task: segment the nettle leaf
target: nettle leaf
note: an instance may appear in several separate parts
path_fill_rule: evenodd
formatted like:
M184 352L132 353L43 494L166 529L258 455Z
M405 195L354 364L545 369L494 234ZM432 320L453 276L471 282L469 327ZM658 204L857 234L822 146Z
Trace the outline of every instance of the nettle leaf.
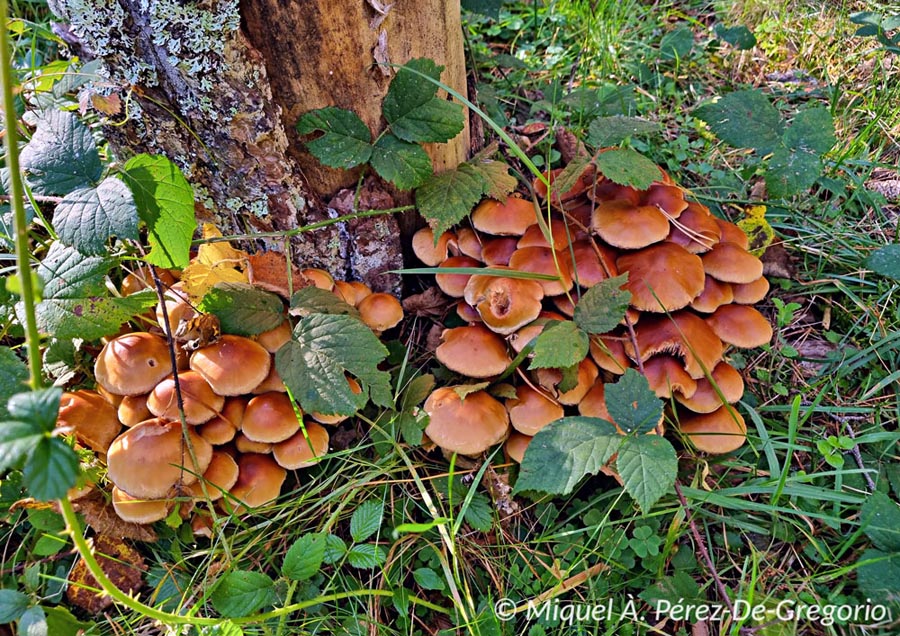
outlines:
M586 141L590 145L595 148L600 148L619 144L626 139L633 136L650 133L659 130L659 124L635 117L617 116L595 118L590 124Z
M715 27L715 32L717 37L727 43L740 50L748 50L752 48L757 44L757 40L754 34L745 26L741 26L726 27L718 23Z
M498 200L503 200L517 188L518 180L509 172L510 168L505 162L494 160L475 160L460 165L461 170L478 174L484 181L483 195Z
M408 190L422 185L433 173L431 161L427 154L420 145L403 141L391 134L384 134L375 144L370 161L372 168L384 179L391 182L401 190Z
M64 195L79 188L93 185L101 178L103 168L95 143L89 129L71 112L50 109L41 119L35 132L30 141L22 150L20 160L25 175L34 192L43 195Z
M770 159L764 176L766 185L769 195L775 198L786 198L804 192L812 186L822 171L822 164L818 155L802 150L792 150L782 146L776 149Z
M602 281L587 290L575 307L573 319L578 326L589 334L604 334L615 328L624 317L631 300L631 292L620 288L627 283L628 273Z
M328 534L325 539L325 550L323 560L324 563L329 564L333 564L341 560L346 554L348 549L345 542L339 537L332 534Z
M61 240L84 254L96 255L105 253L109 238L129 239L138 240L138 226L139 218L132 193L128 186L118 178L111 177L106 179L95 188L80 188L66 195L56 208L53 220Z
M618 434L613 424L597 418L574 416L562 418L547 425L534 436L525 453L514 492L533 491L564 495L569 493L584 476L597 473L617 451L625 438Z
M381 525L383 516L383 503L374 501L367 501L358 506L351 517L350 526L350 534L354 541L358 543L364 541L375 534L379 529Z
M193 190L177 166L165 157L142 154L134 157L125 164L123 178L132 191L140 220L146 225L151 250L145 259L148 263L166 268L183 268L188 265L193 234L197 227L194 211Z
M464 164L457 169L451 170L432 176L416 190L416 204L419 211L426 219L437 237L465 218L479 201L484 193L486 184L484 179L478 172L464 169Z
M300 320L293 332L292 338L275 355L276 369L305 412L351 415L364 406L369 394L377 405L389 407L392 401L389 373L378 369L378 365L388 356L388 350L370 329L357 319L344 315L315 314ZM346 380L345 372L358 378L363 390L360 394L353 394Z
M856 572L859 590L864 594L868 602L878 603L895 606L900 595L900 554L884 552L876 549L868 549L860 555Z
M587 356L589 348L589 339L587 334L583 331L572 321L555 321L547 324L535 341L534 354L529 369L546 368L566 368L578 364Z
M303 316L313 314L342 314L359 318L359 313L357 309L339 298L333 293L313 286L309 286L299 290L293 294L290 301L291 313Z
M220 615L231 618L247 616L266 606L271 605L275 600L274 581L268 576L259 572L240 570L233 570L225 575L218 583L210 596L210 600L213 606Z
M618 184L634 187L639 190L645 190L653 183L661 178L660 170L650 159L631 149L619 148L600 153L594 162L602 174Z
M13 350L6 347L0 347L0 421L8 416L7 403L12 396L25 390L29 374L28 368Z
M279 326L285 319L283 304L280 298L274 294L255 287L249 284L235 283L218 283L204 297L199 307L201 311L214 314L219 318L223 332L246 336L257 335Z
M640 434L650 431L659 423L663 414L663 403L650 388L649 383L645 376L632 369L628 369L615 384L607 384L605 390L605 403L610 416L623 430Z
M464 520L473 528L481 532L489 532L492 528L494 519L492 505L486 494L480 493L474 493L469 501L464 513Z
M833 119L828 109L821 106L800 111L795 117L792 124L786 131L783 138L784 143L789 149L804 151L818 155L824 154L830 150L836 142Z
M321 131L323 135L307 143L307 147L312 154L325 165L336 168L349 169L368 162L372 155L372 137L369 128L354 112L334 107L328 107L309 112L302 116L297 125L298 132L303 135Z
M65 497L69 489L75 486L79 470L79 460L74 450L61 439L56 437L45 437L38 442L25 464L23 470L24 483L31 497L40 501L49 501Z
M635 499L643 511L647 512L657 500L672 489L677 471L677 456L670 442L664 438L656 435L633 435L624 438L618 449L616 467L624 483L625 490Z
M753 148L764 154L771 152L780 144L784 127L781 115L764 94L756 90L744 90L727 94L714 103L705 104L696 109L694 115L708 124L713 133L726 143L739 148Z
M413 571L413 577L417 584L423 589L428 590L441 591L446 588L446 584L443 578L438 575L433 569L426 567L420 567Z
M871 254L865 261L867 268L880 275L895 279L900 281L900 244L891 244L880 248Z
M55 387L36 391L25 392L14 395L8 402L9 415L19 421L27 422L33 426L36 432L51 433L56 425L62 392L60 388Z
M310 533L302 536L294 542L285 555L282 570L282 574L291 580L302 581L312 578L321 568L325 556L326 546L326 535L321 533Z

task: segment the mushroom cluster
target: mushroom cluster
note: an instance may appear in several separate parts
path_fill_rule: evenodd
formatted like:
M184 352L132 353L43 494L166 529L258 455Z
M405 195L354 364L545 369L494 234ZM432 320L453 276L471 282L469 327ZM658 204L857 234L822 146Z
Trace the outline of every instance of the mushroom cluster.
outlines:
M689 200L665 173L645 191L617 184L590 166L567 192L550 191L540 179L533 186L544 203L540 226L532 202L513 196L504 201L485 200L471 213L471 225L435 237L429 228L421 229L412 242L418 259L439 269L490 267L486 274L438 273L435 281L444 294L457 300L456 313L467 325L444 330L435 356L449 369L465 377L488 380L503 374L514 358L551 321L570 318L583 292L603 280L628 273L624 289L631 293L631 304L619 328L591 339L589 355L578 364L576 386L561 390L562 369L517 370L520 385L502 402L484 390L461 397L451 388L437 389L424 404L431 420L425 433L444 451L472 455L506 439L507 455L520 461L528 442L539 429L568 413L611 419L605 409L604 386L630 367L641 370L658 396L669 400L671 419L698 450L725 454L743 445L746 425L734 406L745 390L740 373L724 359L729 347L752 348L768 343L774 333L766 318L751 306L764 298L769 288L760 259L749 252L748 237L738 226L713 215L705 206ZM503 276L504 270L550 275L553 279L526 279ZM550 184L560 171L549 174Z
M279 326L251 338L232 334L206 333L202 318L184 295L175 278L166 272L165 317L162 306L157 306L157 324L148 331L125 332L107 341L95 360L96 390L80 390L64 393L57 423L73 431L78 442L106 459L113 509L125 522L150 523L167 517L176 501L188 502L208 498L229 514L266 504L278 496L289 470L311 467L328 451L329 433L323 425L335 425L347 417L316 413L305 414L290 398L274 364L274 354L291 338L291 323L287 317ZM303 281L330 291L359 310L361 318L377 334L398 324L403 315L399 300L387 294L374 293L364 284L335 282L324 270L303 270ZM132 273L123 280L123 294L133 293L146 285ZM193 522L196 532L208 533L207 520L195 515ZM177 364L173 373L168 335L172 338ZM355 380L347 378L352 390L361 390Z

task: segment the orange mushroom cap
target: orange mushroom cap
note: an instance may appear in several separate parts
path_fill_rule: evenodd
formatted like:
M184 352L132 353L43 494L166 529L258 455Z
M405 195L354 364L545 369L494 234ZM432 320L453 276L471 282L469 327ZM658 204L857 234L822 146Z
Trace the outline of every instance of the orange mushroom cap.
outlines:
M358 308L362 321L378 335L400 323L403 318L403 311L400 301L392 295L387 293L371 293L359 303Z
M518 431L526 435L532 436L548 424L563 417L564 409L560 404L532 388L526 385L520 385L516 390L516 398L506 400L506 408L509 414L510 423Z
M703 268L708 275L721 281L738 284L751 283L763 276L763 264L760 260L738 245L730 242L720 242L709 251L702 255Z
M201 424L210 420L217 415L224 405L224 397L215 393L208 383L197 373L193 371L186 371L178 374L178 379L184 410L185 423L193 425ZM147 407L153 415L172 421L180 421L179 407L174 377L169 377L160 382L147 397Z
M448 452L466 455L478 455L492 446L505 440L509 433L509 419L507 411L502 404L483 390L468 394L464 401L452 387L444 387L436 390L428 397L423 408L429 416L429 422L425 430L426 435L438 446Z
M285 393L275 392L269 392L254 397L248 402L242 418L241 432L250 440L262 443L277 443L290 437L300 429L300 424L293 402Z
M549 275L557 277L553 280L538 280L539 284L543 287L545 296L553 296L565 293L572 289L574 284L570 269L570 259L565 252L556 252L549 248L535 247L518 248L512 255L509 262L510 269L526 272Z
M434 351L438 360L453 371L472 378L486 378L498 375L504 372L511 362L505 343L502 338L482 325L479 324L444 330L442 334L442 344Z
M692 253L697 254L708 251L720 241L722 231L716 220L705 206L691 202L681 214L676 221L672 223L672 228L666 240L676 243Z
M765 277L762 277L749 283L732 285L733 293L733 302L740 304L754 304L762 301L765 297L770 289L770 285L768 281Z
M78 442L100 453L105 453L121 430L122 426L117 416L116 409L97 392L86 390L81 390L73 392L65 392L61 396L57 420L57 426L61 428L72 428Z
M669 221L656 205L637 206L626 200L615 200L599 203L593 213L591 227L607 244L623 249L639 249L663 240L668 236L670 229Z
M689 396L693 395L697 389L697 381L688 374L680 360L668 355L655 355L643 363L644 374L648 381L651 389L656 393L657 397L667 399L672 397L673 393Z
M249 508L256 508L274 501L279 495L287 474L285 469L278 465L271 456L253 453L248 453L241 456L238 460L238 466L239 472L237 481L230 490L230 496L223 499L222 504L226 511L232 511L236 514L241 514Z
M701 451L713 454L723 454L733 452L742 446L746 438L746 427L743 416L732 408L724 406L711 413L705 414L696 414L680 419L679 424L680 431L687 436L695 447Z
M270 353L258 343L250 339L234 335L223 335L219 340L210 345L196 350L190 357L190 368L202 376L219 396L234 396L249 393L263 381L269 373L271 362Z
M313 466L328 452L329 438L328 431L322 426L314 422L307 422L303 425L307 431L299 430L289 438L273 445L272 453L274 458L279 465L287 469L298 469Z
M711 313L721 306L733 302L734 298L732 284L721 282L707 274L705 277L704 291L690 302L690 307L697 312L706 313Z
M535 280L508 278L489 275L474 275L469 280L464 291L464 299L476 309L483 322L494 332L505 335L512 333L521 327L533 321L541 311L544 292L542 286Z
M705 377L697 380L697 387L693 395L676 395L676 400L687 409L696 413L710 413L721 407L725 403L734 403L741 399L744 391L744 382L739 372L726 362L722 360L711 373L712 383Z
M766 344L772 339L773 333L772 327L763 315L751 306L731 304L722 306L705 319L707 323L721 340L740 348L753 348Z
M433 231L431 227L424 227L416 232L413 236L412 241L412 246L414 254L426 265L432 267L437 266L448 257L448 250L450 243L456 240L456 236L451 232L443 232L436 242Z
M471 274L438 273L435 276L436 283L443 293L450 297L457 298L463 297L465 287ZM466 256L453 256L442 262L438 269L457 268L465 268L480 267L481 263L470 257Z
M522 236L529 226L535 223L536 215L533 203L517 197L509 197L503 202L492 199L486 199L476 207L471 216L471 220L474 228L488 234L506 236Z
M723 343L706 322L692 313L681 311L668 316L654 316L642 319L635 329L637 344L642 362L659 353L667 353L682 358L685 362L685 369L692 378L699 379L714 368L722 358L724 351ZM632 342L625 340L624 345L625 350L631 358L638 359Z
M616 262L620 272L628 272L628 280L624 288L632 293L631 306L642 311L659 313L681 309L702 293L705 283L705 277L702 262L698 256L691 254L674 243L663 242L620 257Z
M168 345L162 337L144 332L136 332L120 336L108 342L102 349L95 362L95 374L98 384L111 393L118 395L139 395L148 393L164 378L171 373L171 364Z

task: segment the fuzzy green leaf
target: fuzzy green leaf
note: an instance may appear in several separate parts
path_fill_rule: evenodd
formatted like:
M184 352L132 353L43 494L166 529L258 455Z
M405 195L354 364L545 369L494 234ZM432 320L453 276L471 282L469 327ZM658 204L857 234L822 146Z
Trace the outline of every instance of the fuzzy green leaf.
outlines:
M343 315L314 314L299 321L290 339L275 355L276 369L305 412L351 415L364 406L370 393L374 402L381 406L390 406L391 400L390 374L377 368L389 352L372 331L357 319ZM353 394L346 380L345 373L349 373L358 379L363 389L360 394Z
M856 571L857 583L860 591L870 602L888 605L896 609L897 605L897 600L900 596L900 554L884 552L876 549L868 549L861 554L858 560L859 565Z
M302 581L310 579L320 570L324 559L326 547L326 535L319 533L310 533L302 536L294 542L285 555L282 570L282 574L291 580Z
M694 112L695 116L707 123L714 134L726 143L739 148L753 148L764 154L771 152L780 144L784 128L781 116L765 95L758 90L745 90L727 94L715 102L702 105Z
M821 107L816 107L800 111L795 117L791 126L786 130L783 140L785 145L792 150L803 151L818 155L824 154L830 150L836 142L833 119L828 109Z
M360 544L352 547L347 554L347 561L353 567L360 569L373 569L384 564L386 560L386 555L381 546L373 544Z
M494 519L493 516L491 503L485 494L479 492L474 494L470 500L464 512L464 520L473 528L481 532L489 532L492 528Z
M900 281L900 244L891 244L878 249L867 258L865 263L867 268L882 276L888 277Z
M661 179L661 174L658 167L648 158L633 150L624 148L620 148L603 152L596 158L595 163L602 174L618 184L634 187L639 190L645 190L653 183Z
M60 605L56 606L43 606L46 617L48 632L54 636L82 636L83 634L90 633L94 625L89 622L78 620L65 606Z
M0 589L0 624L6 624L11 623L19 618L28 608L30 601L28 596L18 591L10 589Z
M301 289L293 294L290 301L291 313L303 316L314 314L341 314L359 318L359 313L356 308L337 297L334 293L313 286L309 286Z
M56 387L34 391L30 391L16 394L8 401L8 409L11 417L19 421L31 423L36 432L50 433L56 426L62 391Z
M717 37L727 43L739 50L748 50L754 47L757 42L755 35L745 26L725 27L718 23L715 27L715 32Z
M677 470L677 457L674 449L669 441L657 435L633 435L624 438L618 449L616 467L624 483L625 489L637 502L643 511L647 512L658 499L672 490Z
M197 225L194 212L193 190L178 167L165 157L142 154L134 157L125 164L123 177L132 192L140 220L146 224L151 250L145 259L148 263L167 268L184 268L188 265L192 238Z
M245 336L253 336L277 327L285 320L282 300L277 296L248 284L236 283L218 283L205 296L199 306L201 311L214 314L219 318L223 332Z
M274 583L270 577L262 573L242 570L232 570L222 577L210 596L210 600L213 606L222 616L233 618L247 616L266 606L271 605L275 600L275 592Z
M578 364L587 356L589 348L589 339L587 334L583 331L572 321L557 321L548 323L537 338L534 348L534 355L528 369L547 368L566 368Z
M482 197L486 185L485 180L478 172L463 169L461 165L460 168L451 170L432 176L416 190L416 203L419 211L431 225L435 236L439 236L466 217Z
M0 421L8 416L7 403L12 396L25 390L29 374L28 369L25 364L16 354L13 350L6 347L0 347Z
M296 126L301 136L322 130L323 135L306 144L310 152L325 165L336 168L349 169L368 162L372 155L371 132L365 124L354 112L334 107L328 107L305 113Z
M446 585L444 581L433 569L426 567L420 567L413 571L413 577L416 582L421 588L426 590L441 591L445 589Z
M518 180L509 172L510 168L505 162L494 160L475 160L462 164L459 169L463 171L478 174L484 181L483 195L501 201L517 188Z
M888 496L880 492L876 492L869 496L861 510L861 522L862 528L866 535L878 549L890 552L900 552L900 506Z
M620 144L624 140L632 136L650 133L659 130L659 124L635 117L617 116L595 118L590 124L586 141L591 146L595 148L601 148Z
M460 133L464 126L463 108L458 104L435 97L424 103L407 110L396 120L388 120L392 132L400 139L411 142L444 142L448 141Z
M664 60L672 60L684 58L692 50L694 43L693 32L689 26L683 24L664 35L660 42L660 58Z
M43 195L64 195L79 188L91 186L101 178L103 167L90 130L79 121L73 113L53 108L46 112L28 144L22 149L20 160L25 175L34 192Z
M20 636L48 636L49 634L45 611L40 605L34 605L26 610L19 619L17 634Z
M604 280L588 289L575 307L573 318L576 324L588 334L604 334L615 328L623 318L631 300L631 292L620 289L627 281L627 273L613 278Z
M111 238L138 240L138 215L133 196L127 185L118 178L111 177L106 179L95 188L80 188L66 195L56 208L54 215L54 226L63 242L74 247L82 253L92 255L103 254L107 248L107 241Z
M358 543L364 541L375 534L379 529L381 525L383 516L383 503L374 501L367 501L358 506L351 517L350 526L350 534L354 541Z
M605 403L610 416L622 429L629 433L634 432L641 434L652 430L661 420L663 412L663 403L650 388L648 379L633 369L627 369L616 383L606 385L605 392Z
M435 377L431 374L423 374L417 376L408 382L403 391L402 400L402 409L406 411L410 410L414 407L420 405L428 396L434 388L435 384Z
M35 425L29 422L13 421L5 421L0 424L0 473L20 463L22 459L31 454L41 441L45 438Z
M25 464L23 471L23 479L30 496L39 501L49 501L65 497L68 490L74 486L79 472L79 462L74 450L61 439L56 437L49 438L45 437L38 442Z
M328 534L325 539L325 550L323 558L323 562L327 564L333 564L341 560L346 554L348 549L344 541L339 537L332 534Z
M400 69L392 80L382 104L382 111L385 118L389 123L399 120L412 110L425 104L435 97L438 89L437 85L410 70L411 69L435 80L439 80L444 67L438 65L432 60L428 58L417 58L409 61Z
M569 493L584 476L597 473L600 469L617 451L624 438L618 434L613 424L597 418L575 416L562 418L547 425L536 434L529 445L520 468L520 473L514 492L533 491L564 495Z
M815 154L801 150L793 150L783 147L779 147L773 152L765 173L765 181L769 195L774 198L784 198L799 194L811 187L822 172L822 166L820 158Z
M370 161L373 168L380 176L402 190L407 190L415 188L423 184L433 173L431 161L427 154L420 145L403 141L391 134L385 134L375 144Z

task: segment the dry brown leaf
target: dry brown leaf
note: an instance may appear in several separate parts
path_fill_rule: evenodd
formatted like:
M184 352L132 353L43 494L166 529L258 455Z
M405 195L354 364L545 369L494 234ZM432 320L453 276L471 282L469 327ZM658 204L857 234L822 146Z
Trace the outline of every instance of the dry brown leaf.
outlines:
M375 47L373 47L373 56L379 70L384 77L390 77L393 71L389 65L390 61L387 44L387 30L382 30L379 34Z
M276 293L289 300L292 293L313 283L291 262L291 278L289 282L287 260L284 253L276 251L269 251L254 254L248 257L248 266L249 282L253 285L265 290Z
M106 115L113 116L120 114L122 111L122 102L119 94L114 93L104 96L95 93L91 95L91 103L94 109Z
M120 539L104 535L96 535L93 544L94 554L103 571L117 588L129 594L137 592L143 585L142 573L147 569L143 559L137 551ZM113 600L104 594L95 592L99 585L93 575L89 572L83 559L78 559L69 575L69 584L67 588L67 598L73 604L95 615L112 605Z
M402 302L403 309L406 313L418 316L425 316L434 317L442 315L451 301L442 293L438 287L430 287L420 294L416 294L405 298Z
M85 522L90 526L100 535L106 535L146 542L154 542L159 538L151 526L126 522L119 518L111 504L101 492L96 490L88 495L80 498L72 504L74 509L84 516Z

